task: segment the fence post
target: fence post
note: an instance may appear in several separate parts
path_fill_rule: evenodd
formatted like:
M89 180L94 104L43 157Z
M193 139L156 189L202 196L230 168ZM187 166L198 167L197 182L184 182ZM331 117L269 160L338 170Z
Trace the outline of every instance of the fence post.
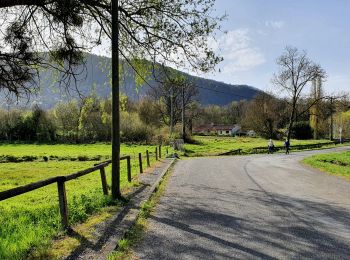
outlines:
M149 152L150 151L146 150L146 155L147 163L147 167L150 167L150 161L149 156Z
M64 178L65 177L61 178L57 181L58 193L59 201L59 205L61 217L61 221L62 227L66 230L69 228L68 213L67 199L66 195L65 182Z
M142 160L142 155L143 154L139 153L139 163L140 173L143 173Z
M155 147L155 157L157 161L158 159L158 149L159 148Z
M161 149L161 145L159 145L159 158L162 158Z
M103 193L104 195L108 195L108 190L106 178L105 169L104 167L100 169L101 180L102 184Z
M127 158L127 168L128 182L131 182L132 181L131 170L131 158L129 155Z

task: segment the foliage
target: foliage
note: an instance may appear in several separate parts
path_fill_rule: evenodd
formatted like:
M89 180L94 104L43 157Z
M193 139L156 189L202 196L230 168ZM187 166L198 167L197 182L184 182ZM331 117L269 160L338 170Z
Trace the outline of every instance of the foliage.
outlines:
M61 77L57 80L66 87L80 76L85 70L77 70L77 66L82 63L84 58L83 51L88 51L111 38L111 0L100 1L94 0L72 0L68 1L54 0L20 0L18 1L0 1L1 25L0 47L9 51L0 53L0 89L18 95L31 93L35 84L24 84L28 82L33 83L37 81L36 75L43 69L55 69ZM208 38L214 34L223 18L219 16L213 16L213 6L216 0L196 0L192 1L174 0L153 1L145 0L123 0L118 2L119 20L119 52L122 58L135 65L136 69L140 60L146 59L154 63L165 63L183 67L189 64L191 68L203 71L207 71L213 68L221 59L210 48L207 43ZM40 55L45 51L49 55Z
M10 111L6 112L7 111L0 110L0 118L2 122L0 125L0 139L12 141L17 140L48 142L56 140L56 129L53 121L49 118L48 114L37 106L35 106L31 112L25 112L17 110Z
M339 135L339 129L342 128L342 137L345 138L350 138L350 110L349 110L345 112L341 112L337 114L336 113L335 120L336 127L335 131L338 132L337 135L338 137Z
M36 106L31 111L19 110L12 110L6 111L0 109L0 140L13 141L21 141L44 142L50 143L55 142L73 142L77 143L82 142L86 143L97 141L110 141L111 137L111 118L112 108L111 99L101 99L93 95L84 99L79 103L75 100L67 102L59 102L53 110L49 111L45 111ZM132 104L125 95L120 95L120 107L122 120L121 124L122 140L128 142L148 142L152 141L156 127L160 129L161 125L154 107L152 103L147 101L139 103Z
M154 130L151 126L146 124L142 122L138 114L137 113L122 111L120 115L121 119L121 123L120 127L121 131L121 137L122 141L128 142L132 141L139 142L144 142L151 141L152 138L154 134Z
M303 139L301 140L311 139L313 136L313 131L308 121L302 121L301 122L297 122L293 125L292 132L292 137L296 139Z
M247 130L253 130L261 136L267 138L276 138L278 130L283 124L285 119L285 103L279 100L273 96L269 94L259 94L253 101L249 102L244 115L242 122L242 127Z

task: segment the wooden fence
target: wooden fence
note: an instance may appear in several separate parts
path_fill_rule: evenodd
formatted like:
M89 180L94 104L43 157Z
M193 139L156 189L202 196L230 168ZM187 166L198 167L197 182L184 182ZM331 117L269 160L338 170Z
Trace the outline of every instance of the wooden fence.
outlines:
M309 149L320 148L327 145L335 145L340 144L339 140L329 142L312 144L296 145L294 145L290 146L290 150L302 150ZM235 155L246 154L250 152L244 152L244 150L242 149L236 149L234 150L230 150L230 151L219 154L218 153L219 156L224 155ZM253 147L250 153L251 154L267 153L268 151L268 147L266 146L262 147ZM285 146L275 146L274 148L274 152L285 150ZM342 143L349 142L350 142L350 140L344 140L343 138Z
M331 142L320 143L310 144L296 145L292 145L290 146L290 150L302 150L309 149L320 148L327 145L335 145L339 142L333 141ZM265 147L256 147L252 149L252 152L255 153L266 153L268 150L267 146ZM282 150L286 150L284 146L275 146L274 148L274 152Z
M47 186L52 184L57 183L58 195L59 206L61 218L61 224L64 229L69 229L69 220L67 198L65 184L68 181L70 181L99 170L100 172L103 194L108 196L108 189L105 170L105 167L112 163L111 159L103 162L96 164L92 167L75 173L70 175L53 177L48 179L36 182L26 185L18 187L8 190L0 192L0 201L4 200ZM132 181L131 168L131 158L129 155L127 156L120 157L120 161L125 160L127 161L127 171L128 181L131 182ZM155 155L156 160L161 157L161 146L159 146L159 150L156 146ZM144 172L143 171L142 164L142 156L139 152L139 163L140 173ZM149 159L149 153L147 149L146 154L147 166L150 166Z

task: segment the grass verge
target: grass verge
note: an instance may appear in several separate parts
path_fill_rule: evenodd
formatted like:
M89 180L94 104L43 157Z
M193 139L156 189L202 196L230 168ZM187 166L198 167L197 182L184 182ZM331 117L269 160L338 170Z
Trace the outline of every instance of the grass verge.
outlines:
M303 160L303 163L320 170L328 173L331 174L344 177L348 179L350 179L350 151L345 151L347 152L333 153L315 155L308 157Z
M107 258L108 260L131 259L133 258L133 249L137 243L139 243L143 237L144 233L147 229L148 225L148 221L147 220L151 214L154 210L160 199L164 193L166 187L170 176L173 170L173 166L168 169L168 170L160 182L160 183L156 189L155 193L153 193L150 199L146 202L142 203L140 212L135 223L131 228L125 235L124 238L119 241L118 244L117 250L110 254Z
M215 156L219 154L231 151L231 150L242 149L242 154L248 154L252 153L254 147L266 147L266 153L267 149L268 140L262 138L242 137L229 137L207 136L195 136L194 139L196 141L195 144L185 144L184 148L185 152L181 155L192 157L203 156ZM300 145L320 143L326 143L330 140L299 140L291 139L291 145ZM279 140L274 140L275 146L283 146L284 142Z

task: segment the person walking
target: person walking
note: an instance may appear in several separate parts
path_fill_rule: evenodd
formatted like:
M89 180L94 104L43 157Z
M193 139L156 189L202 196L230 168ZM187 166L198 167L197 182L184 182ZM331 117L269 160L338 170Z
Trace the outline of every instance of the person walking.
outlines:
M273 154L274 148L274 144L271 138L268 143L268 154Z
M290 144L287 138L284 144L285 148L285 154L289 154L290 146Z

